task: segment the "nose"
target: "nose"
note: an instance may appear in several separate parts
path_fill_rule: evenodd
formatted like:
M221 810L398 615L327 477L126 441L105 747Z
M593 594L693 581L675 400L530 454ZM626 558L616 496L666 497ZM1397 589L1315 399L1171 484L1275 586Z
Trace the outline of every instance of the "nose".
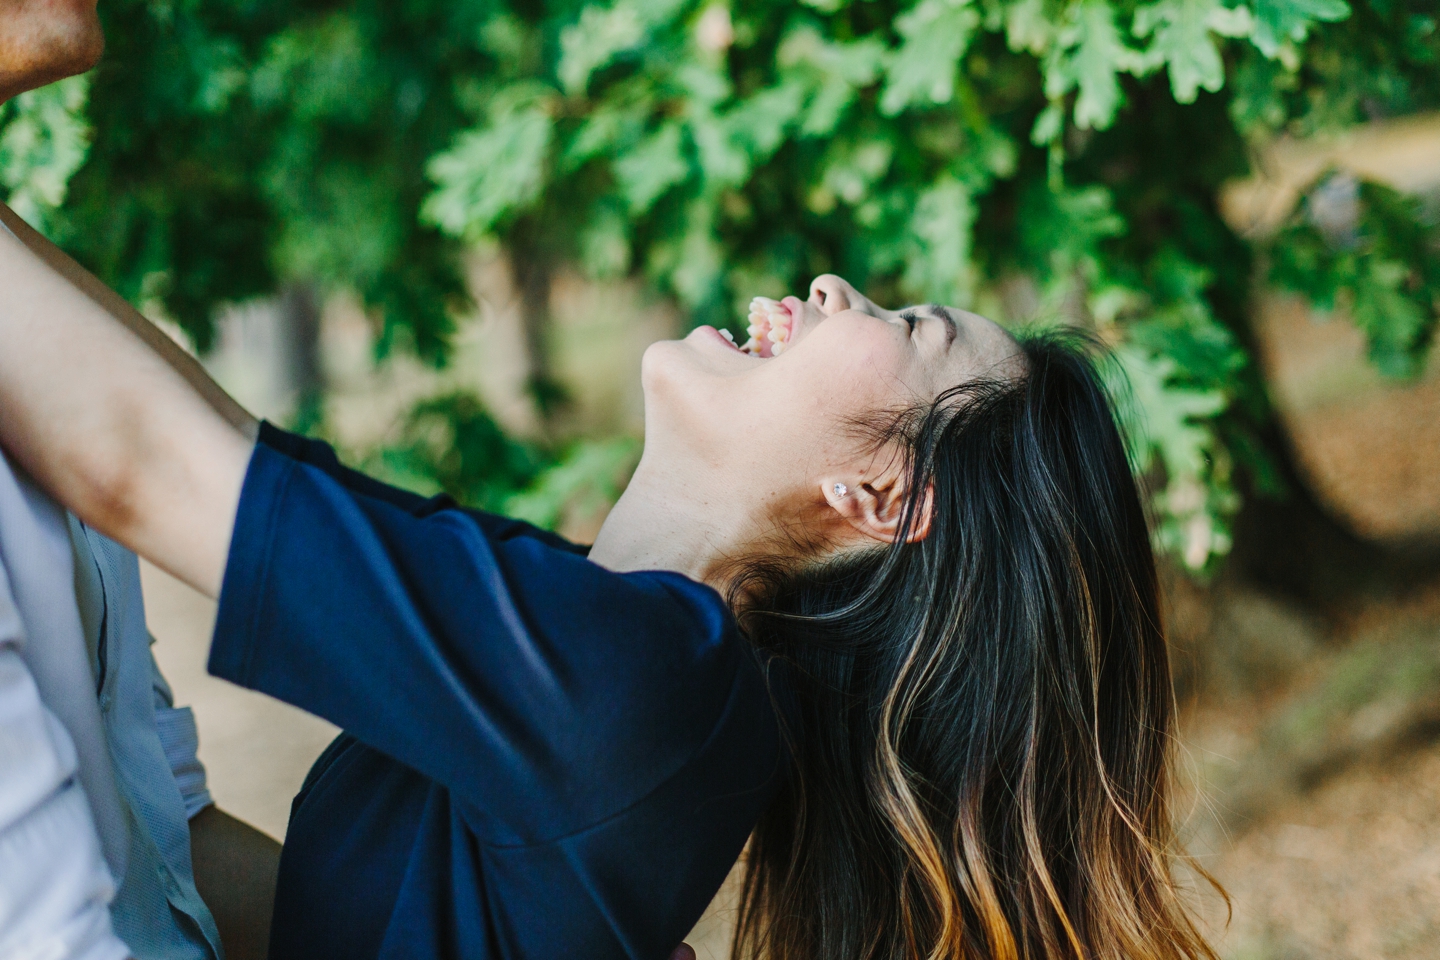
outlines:
M815 278L810 285L810 302L818 307L827 317L846 310L859 308L864 302L863 296L848 282L837 275L826 274Z

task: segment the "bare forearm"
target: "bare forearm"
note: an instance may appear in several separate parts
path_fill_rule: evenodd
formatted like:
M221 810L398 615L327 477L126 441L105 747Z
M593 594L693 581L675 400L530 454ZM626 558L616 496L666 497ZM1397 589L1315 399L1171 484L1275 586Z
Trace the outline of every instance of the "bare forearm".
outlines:
M228 960L264 960L267 952L281 848L280 844L260 831L212 806L200 812L190 821L192 861L196 886L215 919Z
M0 443L53 495L84 520L211 596L218 596L236 505L252 445L243 428L221 414L149 344L135 323L127 323L6 232L0 234Z

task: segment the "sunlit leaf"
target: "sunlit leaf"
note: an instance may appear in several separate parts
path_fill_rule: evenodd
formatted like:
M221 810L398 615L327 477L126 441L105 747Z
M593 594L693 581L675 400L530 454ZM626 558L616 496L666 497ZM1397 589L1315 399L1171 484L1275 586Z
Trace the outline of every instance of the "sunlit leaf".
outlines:
M1229 9L1216 0L1161 0L1136 10L1132 31L1139 37L1154 37L1145 55L1155 64L1167 66L1174 98L1181 103L1193 103L1199 90L1218 91L1224 83L1224 65L1211 32L1234 36L1246 36L1253 30L1253 22L1245 8Z
M918 197L909 227L917 242L916 252L911 258L904 275L904 284L917 298L964 306L969 303L974 280L970 257L972 224L976 215L971 195L957 179L945 176L926 188Z
M893 115L911 106L948 103L954 95L958 60L967 47L980 19L968 0L921 0L912 10L896 19L894 28L903 39L902 45L887 58L885 89L880 101L881 113Z
M1121 101L1118 73L1144 70L1143 58L1124 43L1116 24L1113 7L1104 0L1081 0L1069 8L1066 21L1045 63L1045 93L1052 101L1074 90L1078 91L1074 107L1074 121L1077 127L1103 129L1112 124Z
M1253 37L1255 45L1268 56L1275 56L1286 41L1300 42L1306 38L1311 28L1318 22L1336 22L1349 18L1351 10L1347 0L1254 0L1255 27Z
M535 201L543 186L553 121L541 102L533 101L525 105L500 110L488 124L460 135L453 147L431 159L426 171L438 187L423 206L422 216L451 234L476 239L490 231L504 216Z

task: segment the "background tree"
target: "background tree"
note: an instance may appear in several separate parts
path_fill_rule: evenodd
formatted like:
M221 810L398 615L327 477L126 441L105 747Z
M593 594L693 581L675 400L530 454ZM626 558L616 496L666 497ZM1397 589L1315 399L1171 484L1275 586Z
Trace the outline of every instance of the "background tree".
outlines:
M1220 216L1216 197L1225 180L1249 174L1258 145L1281 133L1307 134L1440 106L1440 32L1431 0L893 0L524 2L441 0L276 3L272 0L103 0L111 51L91 79L20 98L0 120L0 180L22 210L128 297L174 316L204 350L220 304L277 291L354 291L375 319L382 351L398 346L440 363L464 292L456 264L464 245L493 237L511 252L526 296L541 400L554 396L543 362L549 276L563 263L599 278L633 274L677 299L695 321L735 326L749 297L799 291L814 273L840 271L883 300L937 300L974 308L1011 323L1060 320L1093 326L1111 345L1128 380L1135 467L1152 481L1160 543L1191 569L1204 570L1229 551L1241 495L1296 494L1287 522L1323 529L1315 549L1362 549L1310 508L1255 367L1249 318L1256 284L1275 283L1347 316L1365 332L1375 364L1397 378L1421 369L1440 310L1440 252L1433 210L1378 185L1325 180L1316 190L1350 190L1339 222L1308 200L1273 240L1239 237ZM497 458L517 486L540 475L510 456ZM451 465L430 472L453 486L476 471ZM444 409L459 436L494 437Z

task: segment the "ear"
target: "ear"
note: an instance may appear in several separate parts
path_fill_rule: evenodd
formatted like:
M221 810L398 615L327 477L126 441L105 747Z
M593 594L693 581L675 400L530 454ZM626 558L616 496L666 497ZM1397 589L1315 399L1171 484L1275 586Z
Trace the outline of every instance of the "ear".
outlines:
M893 543L899 534L907 491L908 474L902 470L866 481L862 478L827 478L821 490L829 505L855 529L867 537L885 543ZM933 518L933 486L926 486L905 542L917 542L928 536Z

